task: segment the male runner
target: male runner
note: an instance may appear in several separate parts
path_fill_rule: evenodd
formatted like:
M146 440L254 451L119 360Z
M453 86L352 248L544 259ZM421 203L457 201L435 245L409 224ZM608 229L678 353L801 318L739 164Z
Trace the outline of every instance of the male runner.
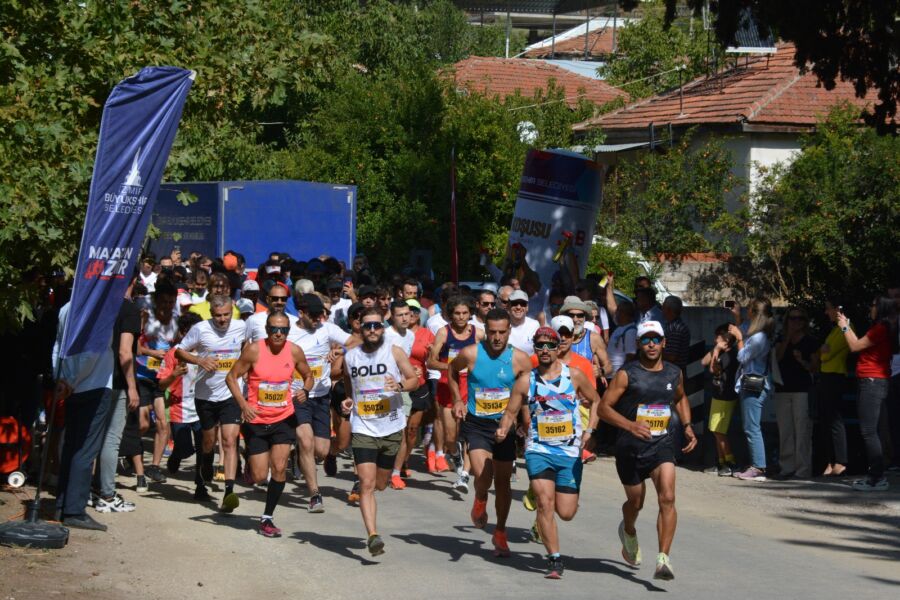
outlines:
M395 300L390 303L391 324L385 331L384 337L386 343L394 345L401 348L409 359L415 339L415 333L409 329L412 313L405 300ZM400 449L391 475L390 484L393 489L402 490L407 486L403 480L404 463L409 453L407 447L406 436L403 436ZM412 400L410 393L414 390L408 390L401 393L403 401L404 412L408 421L411 411Z
M514 290L509 296L509 312L511 329L509 341L512 346L529 356L533 353L532 342L534 333L540 326L538 321L528 316L529 306L529 297L523 290Z
M515 436L508 436L499 442L496 437L497 428L509 402L511 390L516 382L523 381L520 385L527 385L531 366L528 355L509 346L510 318L507 312L501 309L494 309L487 314L484 340L477 344L466 346L450 364L448 381L453 400L453 415L462 422L461 436L468 446L472 475L475 480L475 497L471 514L472 521L476 528L484 528L488 519L486 507L488 491L493 480L495 491L495 508L497 512L497 522L492 539L496 556L510 556L505 527L511 501L511 476L516 453ZM460 389L461 372L467 370L467 402L463 401Z
M204 482L211 482L213 475L213 451L216 441L216 426L220 424L224 459L225 491L220 508L220 512L231 513L239 504L239 500L233 489L237 466L237 441L241 420L241 411L234 401L225 380L226 376L240 356L245 337L245 322L232 318L234 308L230 297L221 295L213 295L209 301L212 318L193 326L177 346L175 356L180 361L201 367L195 383L195 404L203 432L202 453L200 457L201 475Z
M569 296L560 310L560 314L570 317L573 321L575 329L572 344L572 351L588 359L594 366L595 377L603 378L612 374L611 367L607 354L605 343L600 332L589 330L586 325L589 321L590 307L576 296Z
M582 470L580 449L587 446L599 420L598 413L599 396L593 386L593 376L585 374L576 368L571 368L558 359L560 336L553 328L541 327L535 334L533 340L538 362L526 386L525 380L517 381L513 389L510 401L496 433L497 440L503 442L521 409L521 417L529 426L526 442L525 461L532 489L537 499L537 524L548 555L547 579L560 579L564 569L559 550L559 541L554 512L564 521L570 521L577 511ZM579 413L579 396L591 403L589 426L583 430Z
M265 508L258 526L258 532L267 537L281 537L281 530L273 523L273 514L285 486L286 468L297 425L291 395L291 384L295 371L301 373L304 393L313 387L313 376L300 348L286 339L292 328L289 319L282 313L270 313L266 325L267 338L248 345L243 350L240 357L226 376L226 383L240 411L244 421L242 428L248 454L248 468L254 482L259 483L266 480L271 471L271 477L267 487ZM242 378L249 373L246 400L242 390Z
M294 382L295 408L297 425L296 434L300 451L300 468L307 485L309 494L308 513L324 513L324 503L317 484L316 459L337 460L330 454L331 442L331 361L329 357L334 343L349 348L359 344L356 340L337 326L325 320L325 308L320 298L315 294L303 294L298 305L299 317L288 335L288 340L302 349L314 380L314 386L305 386L298 380Z
M247 342L251 343L267 337L266 326L268 315L273 312L284 312L290 295L289 287L282 282L276 282L270 288L266 296L266 302L267 310L257 312L246 320L247 331L246 334ZM285 313L292 327L297 322L297 317Z
M698 442L692 430L690 405L684 390L681 369L662 360L665 339L662 325L656 321L644 321L638 325L638 360L625 364L616 374L599 407L599 418L621 429L616 445L616 468L626 494L626 500L622 507L623 519L618 528L623 558L634 567L641 563L641 553L636 535L635 524L646 493L645 479L651 478L657 493L659 506L657 525L659 548L654 578L668 580L675 578L669 556L676 528L674 443L669 424L673 409L678 413L687 442L682 452L691 452Z
M368 536L366 544L371 555L376 556L384 553L384 542L377 532L375 490L385 490L401 441L406 422L402 407L401 391L415 389L417 377L403 350L384 341L383 313L378 308L367 308L362 313L361 327L363 336L363 345L349 350L345 356L345 389L352 394L341 403L345 413L349 413L352 433L352 447L360 485L360 508Z

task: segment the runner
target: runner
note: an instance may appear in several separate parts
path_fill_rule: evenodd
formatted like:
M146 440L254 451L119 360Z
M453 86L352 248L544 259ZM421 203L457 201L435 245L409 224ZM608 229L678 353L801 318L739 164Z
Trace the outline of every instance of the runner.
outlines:
M573 320L575 328L571 350L592 362L596 378L604 378L612 373L611 367L606 350L606 345L600 333L589 330L586 326L591 309L586 303L576 296L568 296L559 313L569 317Z
M564 570L554 512L564 521L570 521L577 511L582 470L581 448L588 448L594 428L599 423L598 406L600 399L594 387L594 377L575 368L571 368L559 360L560 336L553 328L543 327L537 331L533 340L538 362L537 367L532 371L527 387L524 380L516 381L509 404L497 430L497 441L502 442L515 424L520 409L524 421L529 424L525 452L526 467L537 502L537 525L547 552L548 567L545 577L559 580ZM586 399L590 406L590 419L587 428L582 429L581 419L578 413L579 397Z
M264 481L271 474L267 487L265 508L258 525L258 532L267 537L281 537L281 530L273 523L273 514L285 486L286 468L297 425L291 396L291 384L295 371L301 374L303 386L295 397L304 398L313 385L313 376L300 348L286 339L291 328L288 318L282 313L273 313L268 316L266 327L267 338L247 345L226 377L226 383L243 418L242 431L248 451L248 469L255 484ZM242 390L242 379L248 374L246 400Z
M497 514L497 522L492 539L495 556L510 556L505 526L511 502L511 476L516 453L515 436L508 436L500 442L496 438L496 432L501 418L507 407L513 385L521 380L527 386L531 365L527 355L509 346L510 318L507 312L501 309L494 309L487 314L485 337L480 343L464 347L450 365L449 386L453 400L453 416L462 422L461 435L468 447L475 492L471 518L476 528L483 529L489 520L486 508L488 491L493 480L495 491L495 507ZM462 380L466 382L467 394L465 402L460 389ZM468 377L463 379L460 372L468 370Z
M453 469L457 472L458 478L453 487L464 492L468 491L469 473L461 452L461 446L458 442L458 423L453 414L453 399L448 377L449 365L464 348L475 345L484 338L484 333L469 323L473 308L471 298L457 295L450 298L444 305L445 314L451 318L451 323L437 332L429 356L428 367L440 371L436 396L441 426L435 432L438 450L436 457L435 468L437 472ZM466 373L462 372L460 376L462 403L466 402L468 389L466 382ZM449 454L451 465L446 462L445 453Z
M618 528L624 560L634 566L641 564L641 554L636 534L635 524L646 493L645 480L650 477L658 495L659 513L657 523L659 550L654 578L666 580L675 579L669 556L676 527L675 490L674 437L670 431L670 418L674 409L683 425L687 444L681 451L690 453L698 443L692 429L690 404L685 394L681 371L678 367L662 360L665 339L662 325L656 321L644 321L638 325L638 360L625 365L617 372L599 407L599 418L621 429L616 444L616 468L626 494L626 502L622 505L623 519Z
M385 339L386 343L396 346L402 349L407 357L410 357L415 339L415 333L408 328L412 315L409 305L403 300L395 300L390 303L391 324L385 331ZM393 489L402 490L407 486L402 479L408 475L404 463L409 453L405 434L401 439L401 444L391 476L390 484ZM403 411L408 420L411 413L412 399L409 391L403 391L401 395L403 402ZM399 290L402 294L402 285Z
M232 399L225 377L239 357L244 340L246 327L243 321L232 318L233 304L229 296L213 295L210 300L211 319L199 323L192 328L177 346L175 355L180 361L201 367L195 384L195 404L203 432L202 453L200 459L202 480L207 483L213 479L213 452L216 441L216 426L221 425L222 451L224 458L225 491L220 508L220 512L231 513L239 504L239 500L233 489L237 467L237 441L241 420L241 412L238 406Z
M267 338L266 326L268 315L273 312L284 312L290 295L290 291L288 286L282 282L275 282L270 288L266 297L266 303L267 309L256 313L246 320L247 330L246 336L248 344ZM286 315L289 320L292 328L297 321L297 317L290 315Z
M398 347L384 343L383 313L377 308L368 308L361 313L361 326L364 340L362 346L349 350L346 355L345 389L351 392L351 396L344 400L342 406L344 412L350 414L353 453L360 484L360 507L367 534L367 547L371 555L376 556L384 553L384 542L377 532L375 490L385 490L399 448L405 423L399 391L414 389L418 380L412 367L403 351Z
M335 358L332 352L332 345L341 345L348 349L357 346L359 342L332 323L326 321L324 304L316 294L304 294L298 304L299 316L295 326L291 327L288 340L302 349L314 380L314 386L305 386L299 378L293 384L297 427L296 435L300 452L300 468L307 485L309 496L308 513L324 513L324 503L318 487L316 460L336 460L331 453L331 362Z

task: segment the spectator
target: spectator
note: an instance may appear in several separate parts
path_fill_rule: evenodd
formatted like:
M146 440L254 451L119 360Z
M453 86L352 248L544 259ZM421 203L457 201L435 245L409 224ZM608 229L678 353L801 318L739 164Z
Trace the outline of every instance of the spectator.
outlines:
M635 359L637 354L636 327L634 320L634 305L629 302L623 302L618 305L617 319L621 319L623 326L617 327L610 337L608 352L612 370L610 378L614 377L616 372L626 363Z
M772 314L772 304L766 299L758 299L751 302L748 312L749 324L746 339L740 328L734 325L729 326L729 332L735 337L738 349L737 357L740 364L735 386L740 398L743 424L751 457L751 464L747 469L735 475L738 479L754 481L766 481L766 469L767 461L760 423L764 404L771 390L771 384L769 380L769 367L771 344L775 324Z
M779 433L779 459L781 471L776 478L783 479L791 477L808 478L812 476L812 424L809 413L809 390L812 384L812 374L816 368L818 343L808 334L808 314L801 308L794 307L788 310L782 335L774 347L782 381L775 386L775 407Z
M870 314L873 324L863 337L859 339L850 326L849 320L843 312L838 315L837 322L843 333L851 352L858 353L857 372L859 394L857 401L858 418L868 460L868 477L854 482L852 488L858 491L886 491L890 485L884 475L885 466L881 441L878 430L881 413L888 395L891 356L897 349L898 338L896 305L893 299L886 297L876 297L871 304Z
M838 300L833 299L826 302L824 312L834 325L819 350L820 373L816 394L822 425L830 431L830 439L826 446L827 465L822 476L840 476L845 472L848 461L847 438L842 412L844 407L843 402L847 372L847 361L849 349L843 333L836 323L841 304Z
M736 376L738 365L736 339L729 331L729 325L725 324L718 327L715 332L715 346L702 360L702 365L711 371L712 402L710 407L709 428L715 438L718 464L705 472L730 477L735 473L736 461L728 437L728 433L734 409L739 396L735 391Z
M684 374L688 362L691 335L689 329L681 318L683 307L682 300L676 296L668 296L664 301L662 308L664 323L666 343L663 355L664 360L672 363L679 367Z

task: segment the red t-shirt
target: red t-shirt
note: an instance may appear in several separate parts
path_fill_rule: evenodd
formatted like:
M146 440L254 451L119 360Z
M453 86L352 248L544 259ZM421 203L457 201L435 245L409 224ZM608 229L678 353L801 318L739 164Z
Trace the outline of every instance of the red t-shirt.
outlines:
M865 335L872 343L872 346L859 352L857 364L857 377L862 378L868 378L889 379L891 374L891 341L888 336L889 331L884 323L880 322L872 326Z
M410 356L410 362L414 367L418 367L421 371L418 382L419 388L426 383L427 369L426 364L429 348L434 343L434 336L427 327L421 326L416 329L413 345Z
M582 372L587 378L593 388L596 389L596 379L593 372L593 367L591 362L582 356L574 352L570 351L568 355L569 360L568 365L570 369L575 368ZM531 362L533 368L536 368L538 364L538 359L536 355L530 356Z

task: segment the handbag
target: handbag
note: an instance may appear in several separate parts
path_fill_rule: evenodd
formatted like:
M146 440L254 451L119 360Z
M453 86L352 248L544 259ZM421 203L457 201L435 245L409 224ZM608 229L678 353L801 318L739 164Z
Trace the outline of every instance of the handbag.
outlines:
M765 386L766 376L753 374L743 374L741 380L741 390L753 394L758 394L763 392Z

